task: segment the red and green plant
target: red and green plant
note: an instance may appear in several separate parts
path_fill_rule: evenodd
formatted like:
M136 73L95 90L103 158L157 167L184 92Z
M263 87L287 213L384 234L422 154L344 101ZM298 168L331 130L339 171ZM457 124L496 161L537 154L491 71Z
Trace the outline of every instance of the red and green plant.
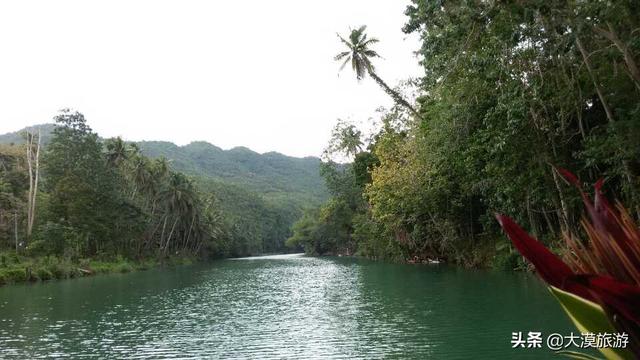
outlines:
M608 358L640 358L640 230L624 207L619 202L613 207L602 193L603 180L599 180L595 185L594 201L585 193L577 177L565 169L556 169L564 178L579 189L587 214L582 220L582 226L589 240L585 241L568 231L563 232L567 250L563 260L549 250L540 242L532 237L508 216L497 214L496 218L518 251L530 262L534 265L539 276L549 285L551 290L580 331L596 333L616 330L620 333L627 333L629 337L629 349L602 348L598 349Z

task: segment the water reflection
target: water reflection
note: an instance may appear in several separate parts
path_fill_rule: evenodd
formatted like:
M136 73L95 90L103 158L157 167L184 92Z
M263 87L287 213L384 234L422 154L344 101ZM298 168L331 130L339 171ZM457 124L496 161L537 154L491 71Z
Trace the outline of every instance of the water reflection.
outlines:
M205 266L192 266L122 275L112 275L34 285L23 285L0 288L0 354L6 358L64 357L119 358L200 358L204 357L263 358L457 358L474 357L491 358L538 357L546 355L539 351L513 353L509 343L511 331L546 330L569 333L571 327L557 306L536 280L522 275L453 269L442 266L416 266L387 264L343 258L318 258L290 255L221 261Z

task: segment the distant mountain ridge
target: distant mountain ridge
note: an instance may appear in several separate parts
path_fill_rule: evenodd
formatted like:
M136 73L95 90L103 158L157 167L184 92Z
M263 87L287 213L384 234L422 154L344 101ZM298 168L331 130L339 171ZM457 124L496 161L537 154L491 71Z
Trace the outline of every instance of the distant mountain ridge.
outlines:
M300 158L291 157L275 152L260 154L245 147L236 147L229 150L224 150L207 142L197 141L183 146L179 146L169 142L155 141L143 141L137 143L143 153L150 157L165 157L172 161L174 168L181 171L243 186L264 195L266 199L277 198L294 193L313 202L319 202L325 200L328 195L325 185L319 174L320 159L312 157Z
M182 146L166 141L141 141L136 143L144 154L152 158L163 157L167 158L176 170L190 174L240 186L263 196L265 200L274 200L281 203L291 201L300 207L318 204L328 198L328 191L319 173L320 159L313 157L298 158L288 156L275 152L260 154L245 147L236 147L229 150L224 150L208 142L198 141ZM50 139L55 124L42 124L28 127L19 131L0 135L0 143L20 143L24 141L21 133L28 129L37 131L39 128L45 145Z

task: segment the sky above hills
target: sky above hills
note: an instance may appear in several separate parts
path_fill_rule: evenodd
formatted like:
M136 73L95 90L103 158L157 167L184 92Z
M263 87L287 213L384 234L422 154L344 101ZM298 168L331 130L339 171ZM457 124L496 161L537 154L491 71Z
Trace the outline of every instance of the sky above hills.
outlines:
M400 31L407 18L402 14L409 2L384 0L270 1L160 1L156 0L95 2L59 0L0 2L0 46L4 55L0 58L0 133L15 131L28 125L49 122L59 109L69 107L84 113L91 127L102 136L122 136L129 140L167 140L182 144L203 139L226 149L244 145L258 152L276 151L293 156L319 156L328 141L331 129L338 118L366 124L380 106L391 106L390 98L370 79L358 83L349 68L338 74L339 65L332 57L343 49L335 32L346 33L350 27L367 24L370 35L381 39L376 49L384 58L376 62L377 72L391 85L422 72L414 53L419 47L419 40Z

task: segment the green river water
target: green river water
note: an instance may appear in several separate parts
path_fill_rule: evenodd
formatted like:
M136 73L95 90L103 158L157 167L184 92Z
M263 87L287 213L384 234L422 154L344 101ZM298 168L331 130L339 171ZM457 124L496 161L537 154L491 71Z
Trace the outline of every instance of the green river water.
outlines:
M507 359L556 357L545 349L511 349L511 335L514 331L570 334L574 329L561 309L538 279L528 274L467 270L439 265L403 265L344 258L319 258L296 255L283 255L218 261L206 264L44 283L0 287L0 358L103 358L107 359L180 358L330 358Z

